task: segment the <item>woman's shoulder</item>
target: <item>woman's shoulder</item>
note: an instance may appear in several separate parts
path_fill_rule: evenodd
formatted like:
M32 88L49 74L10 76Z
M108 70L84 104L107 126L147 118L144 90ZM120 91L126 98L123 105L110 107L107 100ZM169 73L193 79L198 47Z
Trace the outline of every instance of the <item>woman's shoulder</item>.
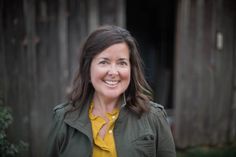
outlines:
M163 126L167 127L168 125L168 128L170 124L169 123L167 114L164 108L165 107L157 103L151 102L150 103L150 108L147 118L148 116L149 123L150 121L153 125L154 123L154 126Z
M64 116L66 113L67 112L72 108L72 104L68 102L64 102L62 103L57 105L53 108L53 112L55 116L56 115L60 117L64 117Z
M165 109L164 106L163 106L159 104L154 102L150 102L149 105L150 103L150 109L148 113L148 119L153 122L156 123L167 123L165 122L169 123L168 121L168 117Z
M150 114L153 114L157 116L165 116L166 117L167 116L166 112L164 108L165 107L157 103L151 101L149 102L150 110Z
M63 110L67 107L69 107L67 106L71 104L68 102L63 102L63 103L56 105L53 109L53 111L58 111Z

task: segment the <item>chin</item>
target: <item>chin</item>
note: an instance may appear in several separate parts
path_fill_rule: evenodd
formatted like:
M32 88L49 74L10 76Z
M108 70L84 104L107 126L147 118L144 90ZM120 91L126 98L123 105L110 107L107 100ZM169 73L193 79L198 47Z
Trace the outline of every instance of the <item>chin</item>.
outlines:
M122 93L114 93L114 94L110 92L111 93L104 94L104 96L111 99L115 99L119 98Z
M104 96L110 99L116 99L120 97L120 95L106 95Z

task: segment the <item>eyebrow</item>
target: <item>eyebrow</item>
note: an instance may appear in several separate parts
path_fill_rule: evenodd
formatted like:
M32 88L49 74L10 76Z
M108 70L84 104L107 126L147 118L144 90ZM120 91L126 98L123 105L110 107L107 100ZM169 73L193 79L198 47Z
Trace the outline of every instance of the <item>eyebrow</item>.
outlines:
M96 58L98 59L111 60L109 58L103 57L98 57L100 58ZM130 59L126 58L120 58L118 59L119 61L126 60L128 61Z
M108 58L103 57L99 57L96 59L100 59L109 60Z
M121 61L125 60L126 61L130 60L127 58L120 58L117 60Z

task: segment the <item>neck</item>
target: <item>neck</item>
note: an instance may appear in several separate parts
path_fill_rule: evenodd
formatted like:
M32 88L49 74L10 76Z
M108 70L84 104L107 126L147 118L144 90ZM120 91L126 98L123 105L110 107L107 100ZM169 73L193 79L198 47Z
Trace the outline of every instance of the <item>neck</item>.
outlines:
M94 107L93 112L99 113L103 115L104 115L108 112L112 112L114 109L115 108L117 107L117 104L119 100L118 98L114 99L105 99L102 97L96 94L95 93L93 97Z

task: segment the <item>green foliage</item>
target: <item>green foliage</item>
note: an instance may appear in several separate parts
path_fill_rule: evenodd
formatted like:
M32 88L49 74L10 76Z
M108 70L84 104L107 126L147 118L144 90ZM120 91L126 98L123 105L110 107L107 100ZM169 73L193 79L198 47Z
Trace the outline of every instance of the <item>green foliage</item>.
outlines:
M8 141L7 136L5 131L9 126L12 122L13 121L13 117L12 116L9 108L5 106L2 105L2 100L0 103L0 151L1 157L15 157L20 151L24 150L28 147L26 143L22 141L21 141L17 144L13 144Z

